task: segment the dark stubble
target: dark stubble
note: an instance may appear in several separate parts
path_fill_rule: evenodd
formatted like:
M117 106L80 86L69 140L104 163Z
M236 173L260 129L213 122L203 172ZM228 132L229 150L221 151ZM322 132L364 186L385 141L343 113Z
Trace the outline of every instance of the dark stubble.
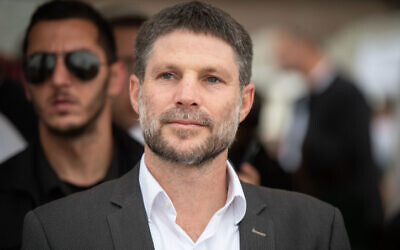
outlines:
M46 121L45 118L41 118L47 130L52 134L59 137L70 138L75 138L90 133L95 130L96 123L100 115L104 110L107 99L107 91L109 84L110 74L109 76L109 72L102 86L85 111L88 113L88 118L83 124L72 126L67 129L63 129L63 130L53 126ZM54 99L58 96L64 96L68 97L70 94L65 91L61 90L54 93L50 100ZM33 99L33 104L37 113L38 113L40 117L43 112ZM72 95L70 98L74 98Z

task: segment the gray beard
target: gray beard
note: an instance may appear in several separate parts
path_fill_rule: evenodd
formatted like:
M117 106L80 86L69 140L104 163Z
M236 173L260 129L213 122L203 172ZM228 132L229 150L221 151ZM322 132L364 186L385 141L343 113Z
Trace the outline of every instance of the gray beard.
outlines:
M161 114L158 121L154 116L147 108L151 103L142 102L142 96L140 91L139 96L139 118L145 141L149 148L157 155L163 159L173 163L177 163L189 166L201 166L215 159L218 155L229 147L234 141L239 122L239 118L240 104L237 104L235 108L228 107L221 124L215 124L211 117L198 109L186 108L173 108ZM211 135L204 140L204 142L199 145L191 147L186 150L178 150L168 143L168 142L161 132L162 126L175 119L189 119L194 120L210 130ZM182 129L172 131L179 139L185 139L196 135L198 131L186 130Z

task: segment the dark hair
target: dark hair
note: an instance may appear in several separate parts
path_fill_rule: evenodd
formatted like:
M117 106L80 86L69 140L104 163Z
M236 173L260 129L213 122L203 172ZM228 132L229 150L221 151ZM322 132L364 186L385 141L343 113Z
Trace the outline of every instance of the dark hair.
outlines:
M118 26L127 27L140 27L147 19L147 17L140 15L126 15L128 16L123 16L111 18L108 20L111 26L114 27Z
M77 18L89 21L95 25L98 31L98 43L103 49L106 55L108 63L112 63L116 61L116 47L112 31L107 21L91 6L85 3L77 1L52 1L43 4L37 8L32 16L23 41L23 55L25 58L28 47L28 41L30 33L35 24L41 21L61 20L71 18Z
M239 81L241 87L249 83L251 78L252 50L252 43L249 35L240 24L233 19L230 15L213 6L195 1L187 3L181 3L163 10L144 23L141 27L137 36L135 46L135 63L134 72L142 83L144 78L145 69L148 57L157 38L161 36L172 32L178 29L185 29L197 33L209 34L219 38L231 45L235 54L239 69Z

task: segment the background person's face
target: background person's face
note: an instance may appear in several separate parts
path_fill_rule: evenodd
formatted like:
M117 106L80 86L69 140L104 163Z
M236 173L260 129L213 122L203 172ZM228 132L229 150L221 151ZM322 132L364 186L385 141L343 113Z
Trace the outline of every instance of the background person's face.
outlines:
M95 26L88 21L80 19L71 18L71 19L52 21L41 21L34 26L29 37L29 44L26 57L38 52L57 53L57 62L52 75L41 84L35 85L27 83L27 96L31 100L40 119L40 123L52 131L59 133L68 133L72 131L79 131L93 123L104 109L107 99L107 93L109 69L106 63L106 57L104 51L97 42L98 36L98 32ZM102 64L97 75L94 79L87 81L82 81L69 72L65 65L64 61L65 53L72 51L82 49L89 50L98 56Z
M212 36L179 30L158 38L148 59L144 81L141 87L139 101L139 111L141 123L146 143L150 149L164 159L189 165L199 165L215 157L225 150L234 140L239 121L247 115L248 99L254 92L246 90L250 87L245 87L246 103L244 110L241 104L239 81L239 71L232 48L225 41Z
M116 26L113 29L116 42L117 52L118 59L124 62L126 69L127 74L124 83L123 89L113 102L113 114L116 114L120 113L121 115L134 117L132 118L137 120L137 114L133 109L130 102L129 93L129 76L132 72L133 68L134 46L135 40L139 27ZM124 118L128 120L130 119Z

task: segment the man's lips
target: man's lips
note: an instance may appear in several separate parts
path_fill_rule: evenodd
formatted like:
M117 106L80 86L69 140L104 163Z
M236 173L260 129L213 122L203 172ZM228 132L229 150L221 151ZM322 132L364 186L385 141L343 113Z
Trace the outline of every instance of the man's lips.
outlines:
M58 98L56 99L55 99L51 102L52 106L56 108L57 109L62 110L66 109L75 104L72 100L64 98Z
M173 120L168 122L168 124L171 124L181 126L203 126L201 127L205 126L205 125L197 121L193 120L185 119L181 119L183 120Z

